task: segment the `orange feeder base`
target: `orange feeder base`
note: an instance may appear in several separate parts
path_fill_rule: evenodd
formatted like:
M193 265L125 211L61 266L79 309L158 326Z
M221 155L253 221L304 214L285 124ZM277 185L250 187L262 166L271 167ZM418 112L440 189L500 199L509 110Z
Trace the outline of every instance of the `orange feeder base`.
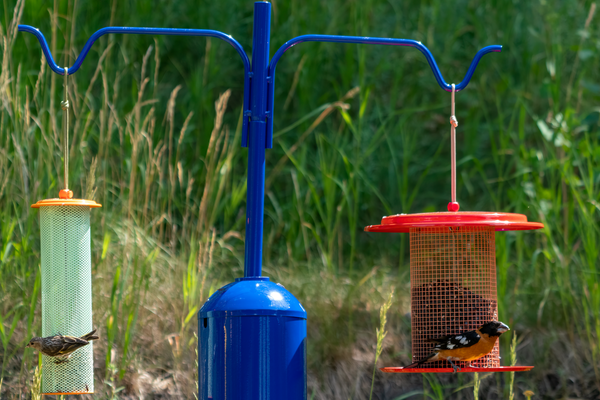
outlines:
M96 392L90 391L88 392L65 392L47 393L43 393L43 395L57 395L55 396L64 395L80 395L89 394L93 394Z
M540 229L543 224L527 221L525 215L488 212L439 212L441 213L406 214L384 217L381 225L367 226L364 231L375 232L410 232L411 319L412 351L413 363L430 355L435 345L428 340L475 330L487 322L498 320L495 242L495 231ZM455 362L462 372L526 371L534 367L501 367L498 341L492 351L484 357L471 361L471 367L465 362ZM385 372L404 373L417 373L430 372L439 373L454 372L448 361L436 361L413 368L392 367L380 369Z

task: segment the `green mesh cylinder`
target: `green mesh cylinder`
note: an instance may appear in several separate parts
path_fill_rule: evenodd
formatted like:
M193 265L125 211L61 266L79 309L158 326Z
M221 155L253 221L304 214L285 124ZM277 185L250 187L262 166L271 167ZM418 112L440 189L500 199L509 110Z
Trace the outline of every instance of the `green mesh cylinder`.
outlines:
M42 310L42 336L46 337L58 334L76 336L82 336L93 330L92 311L91 262L90 235L90 206L40 206L41 232ZM43 355L42 394L71 394L94 393L93 368L93 343L73 352L67 362L56 364L55 359Z

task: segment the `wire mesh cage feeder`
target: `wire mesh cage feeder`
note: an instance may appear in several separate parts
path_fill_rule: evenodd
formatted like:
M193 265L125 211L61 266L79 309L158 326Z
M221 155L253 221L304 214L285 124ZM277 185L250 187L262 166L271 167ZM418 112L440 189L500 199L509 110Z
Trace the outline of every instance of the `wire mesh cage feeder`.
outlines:
M441 212L393 215L384 217L380 225L366 226L365 232L402 232L410 234L411 327L412 333L412 359L415 363L431 354L434 345L428 340L475 330L488 322L498 320L495 244L495 231L531 230L543 228L543 224L528 221L526 216L521 214L493 212L459 212L459 205L456 199L455 129L458 124L454 115L454 91L452 92L451 167L452 200L448 205L448 212ZM455 362L462 372L526 371L533 366L501 366L498 341L492 351L481 358L470 362ZM438 372L454 372L448 361L435 361L409 368L399 367L387 367L380 369L384 372L409 373Z
M92 313L92 262L90 244L90 209L102 206L91 200L60 198L39 201L30 207L40 209L42 272L42 337L60 334L80 337L93 330ZM94 368L93 343L72 353L68 362L58 363L52 358L42 354L42 394L82 394L94 392Z
M79 337L93 331L92 310L91 260L90 233L90 209L102 206L90 200L59 198L39 201L30 207L40 209L41 242L42 328L42 338L59 334ZM67 362L58 363L52 358L42 354L42 394L82 394L94 392L93 369L93 343L72 353Z
M67 99L67 71L65 77L65 101L61 102L66 122L64 130L64 181L65 189L60 190L58 198L41 200L30 207L40 209L42 312L42 338L59 334L80 337L93 331L92 308L90 210L102 206L92 200L74 199L72 191L68 189L68 117L69 103ZM73 352L64 363L59 361L42 353L42 394L49 395L84 394L94 393L93 365L93 341Z

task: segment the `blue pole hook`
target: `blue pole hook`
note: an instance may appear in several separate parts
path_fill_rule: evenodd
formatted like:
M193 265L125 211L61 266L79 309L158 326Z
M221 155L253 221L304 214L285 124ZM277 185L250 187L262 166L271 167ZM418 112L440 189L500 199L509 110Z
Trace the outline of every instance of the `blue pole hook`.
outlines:
M87 41L79 55L72 66L67 69L70 76L76 73L91 49L92 45L103 35L114 33L123 34L164 35L179 36L189 36L214 37L222 40L230 44L239 53L244 65L244 97L243 101L244 115L247 114L250 104L250 88L251 68L249 58L241 45L231 36L219 31L203 29L152 28L136 27L105 27L95 32ZM37 38L39 42L48 64L53 71L60 75L64 75L65 69L58 66L53 58L46 40L44 36L39 29L28 25L18 25L18 31L31 33ZM244 116L243 121L242 134L246 138L248 126L248 118Z
M272 148L273 129L274 99L275 94L274 85L276 68L277 64L284 53L292 47L303 42L327 42L361 44L388 45L396 46L413 47L417 49L425 56L430 67L439 86L444 90L450 92L452 91L452 85L446 83L433 56L427 47L418 41L407 39L381 38L375 37L340 36L334 35L315 35L305 35L299 36L290 40L280 47L273 57L270 63L268 80L269 84L269 99L267 112L269 113L268 124L267 148ZM470 65L464 78L455 88L456 93L466 88L470 81L481 58L485 55L492 52L501 52L503 46L497 45L492 45L483 48L477 52Z

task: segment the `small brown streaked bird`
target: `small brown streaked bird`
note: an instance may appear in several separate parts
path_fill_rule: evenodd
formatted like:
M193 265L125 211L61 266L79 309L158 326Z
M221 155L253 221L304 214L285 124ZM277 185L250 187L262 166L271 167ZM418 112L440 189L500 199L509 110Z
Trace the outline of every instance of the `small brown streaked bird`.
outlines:
M507 325L498 321L490 321L474 331L465 332L457 335L451 335L433 339L429 339L426 341L435 343L432 353L426 357L407 366L404 368L413 368L419 365L430 362L446 360L451 364L455 372L461 369L455 365L453 361L464 361L469 362L480 358L490 353L501 334L509 330Z
M58 335L46 337L33 337L26 346L32 348L36 349L47 356L56 358L55 362L57 364L68 361L68 359L73 352L87 345L94 340L98 340L99 336L95 335L96 329L92 330L94 331L80 337L77 337L65 335Z

